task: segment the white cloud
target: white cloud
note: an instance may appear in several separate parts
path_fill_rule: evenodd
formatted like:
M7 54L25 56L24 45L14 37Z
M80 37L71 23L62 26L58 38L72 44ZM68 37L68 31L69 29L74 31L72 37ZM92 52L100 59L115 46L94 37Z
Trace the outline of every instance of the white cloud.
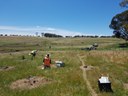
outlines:
M23 35L35 35L36 32L40 33L38 34L43 33L51 33L64 36L71 36L78 35L82 35L82 33L78 32L71 31L67 30L54 28L46 27L37 26L33 27L24 27L10 26L0 26L0 34L8 34Z

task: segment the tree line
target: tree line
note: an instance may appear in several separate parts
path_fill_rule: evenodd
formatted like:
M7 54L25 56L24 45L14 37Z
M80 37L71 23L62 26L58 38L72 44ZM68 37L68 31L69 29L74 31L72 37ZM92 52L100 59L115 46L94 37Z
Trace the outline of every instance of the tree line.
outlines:
M41 33L42 35L42 37L59 37L57 38L63 37L63 36L51 33Z
M74 36L65 36L65 38L111 38L116 37L114 35L112 36L99 36L97 35L93 36L89 35L76 35ZM37 35L35 36L37 37L42 37L55 38L64 38L63 36L55 34L49 33L41 33L41 36ZM12 34L10 35L6 34L0 34L0 37L5 36L14 36L14 37L18 36L22 36L31 37L31 35L18 35Z

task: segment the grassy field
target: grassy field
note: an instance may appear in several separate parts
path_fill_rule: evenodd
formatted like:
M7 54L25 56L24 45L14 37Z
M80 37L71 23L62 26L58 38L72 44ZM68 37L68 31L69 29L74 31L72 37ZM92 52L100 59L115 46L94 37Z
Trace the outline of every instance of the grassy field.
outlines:
M0 67L5 66L13 66L14 68L10 70L0 70L0 96L91 96L91 94L87 84L83 77L83 71L79 67L83 65L77 55L81 56L83 61L85 65L89 66L93 66L93 69L87 71L87 78L92 88L98 96L127 96L128 94L128 76L127 78L128 72L128 47L126 48L120 48L119 45L121 43L126 43L123 40L114 38L51 38L31 37L0 37ZM33 89L12 89L11 90L10 85L17 80L24 79L22 78L27 78L30 76L40 76L45 77L53 81L49 84L45 84ZM52 59L52 63L54 66L54 61L58 60L62 60L65 64L65 67L59 68L54 68L46 70L41 70L43 69L39 68L40 65L41 67L43 58L46 54L46 53L50 53L51 59ZM99 77L102 74L107 75L108 73L111 83L112 81L112 87L113 93L105 92L100 92L98 88L97 81ZM80 50L94 43L98 43L99 47L95 50L90 51L82 50ZM31 58L28 54L34 49L38 50L36 58L33 59L35 60L31 60ZM24 55L25 59L22 59Z

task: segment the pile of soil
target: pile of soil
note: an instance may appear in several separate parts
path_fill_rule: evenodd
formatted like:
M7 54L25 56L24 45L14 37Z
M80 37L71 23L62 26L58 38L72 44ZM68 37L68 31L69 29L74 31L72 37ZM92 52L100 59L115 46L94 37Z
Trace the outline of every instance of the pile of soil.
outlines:
M127 91L128 87L128 83L124 83L123 85L125 90L126 89Z
M27 78L18 80L12 83L10 86L11 89L31 89L36 88L45 84L47 84L51 83L52 80L49 79L44 77L34 76L30 76Z
M11 70L15 67L11 66L0 66L0 71L6 71Z
M85 66L80 66L81 69L87 70L91 70L95 67L91 66L83 65Z
M55 64L51 64L51 68L57 68L57 66ZM45 67L42 65L37 67L39 68L37 69L43 69Z

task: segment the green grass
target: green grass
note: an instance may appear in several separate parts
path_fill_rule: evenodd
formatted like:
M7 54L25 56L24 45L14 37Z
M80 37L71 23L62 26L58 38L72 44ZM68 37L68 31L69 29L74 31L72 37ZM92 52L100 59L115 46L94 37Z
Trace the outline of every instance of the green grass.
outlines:
M90 71L91 70L87 71L87 77L93 89L98 95L99 96L126 96L128 95L128 91L124 89L123 83L128 83L127 73L128 75L128 48L123 49L118 47L118 44L126 41L114 38L55 38L21 37L0 37L0 66L14 66L14 69L6 71L0 71L0 96L90 96L89 90L84 79L83 78L83 74L81 68L80 70L81 63L77 55L79 54L86 65L90 65L94 66L94 69ZM30 90L12 89L9 87L11 83L17 80L29 77L30 76L43 76L53 81L51 84L46 84ZM44 57L46 53L50 53L51 59L52 59L52 63L53 65L55 60L61 60L65 63L65 67L61 68L53 68L49 70L44 70L37 68L42 65L43 57ZM97 85L97 81L99 77L102 74L109 74L110 80L112 81L112 85L113 93L99 92L98 86ZM84 48L91 44L96 43L95 42L99 44L98 50L88 51L81 50L81 48ZM38 51L36 58L33 59L35 60L31 60L31 58L28 54L32 49L37 49ZM24 55L25 59L22 58ZM48 47L51 46L51 48ZM15 51L18 50L18 52Z
M99 94L99 96L103 96L103 94L102 94L98 91L94 85L97 83L97 79L99 78L100 74L104 74L105 75L109 74L109 77L112 82L112 86L113 92L112 94L104 94L104 96L127 96L128 92L127 90L125 90L123 85L124 83L128 83L128 81L127 74L126 74L128 71L128 66L126 62L128 61L127 54L128 56L128 52L126 51L121 50L119 51L99 51L91 52L88 54L87 55L86 61L85 63L95 66L96 68L95 70L91 71L88 72L88 76L89 80L94 88L95 88L96 92L100 93ZM93 79L92 80L92 75L95 78Z
M27 57L27 52L26 55L25 55L27 58L28 59L22 60L20 56L23 53L13 54L14 55L4 54L4 55L1 59L1 66L5 65L6 66L14 66L16 67L12 70L8 71L0 72L0 83L1 87L0 91L3 96L84 96L84 94L87 94L87 96L89 95L89 93L85 83L81 74L78 74L82 72L81 71L79 68L79 62L78 62L76 57L69 57L76 54L77 53L72 52L63 52L59 53L53 52L51 55L53 56L51 57L54 61L54 58L63 59L66 65L64 68L60 68L48 70L44 70L38 69L38 65L39 67L42 63L41 53L40 51L38 55L34 60L30 60L30 59L31 58ZM13 82L20 79L25 78L26 78L31 75L32 76L44 76L54 81L52 84L45 85L31 90L13 90L9 88L9 85ZM53 61L52 61L53 63L55 62ZM73 60L75 59L76 61ZM61 57L62 56L64 57Z

